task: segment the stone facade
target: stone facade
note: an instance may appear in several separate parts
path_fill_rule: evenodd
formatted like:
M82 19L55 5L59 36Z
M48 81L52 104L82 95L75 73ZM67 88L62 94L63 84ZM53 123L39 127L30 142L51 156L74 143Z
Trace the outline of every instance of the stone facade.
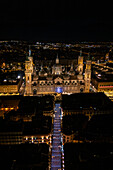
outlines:
M33 68L33 59L31 55L29 56L25 62L25 78L26 82L25 91L24 95L36 95L51 94L60 93L67 94L83 92L89 92L90 87L91 73L91 61L86 61L86 63L85 76L83 73L83 57L81 53L80 52L80 56L78 58L78 65L76 70L71 63L70 70L67 71L67 69L65 66L65 71L59 61L58 55L57 54L56 63L51 67L53 68L47 68L47 70L46 72L43 67L42 65L37 75L35 68Z

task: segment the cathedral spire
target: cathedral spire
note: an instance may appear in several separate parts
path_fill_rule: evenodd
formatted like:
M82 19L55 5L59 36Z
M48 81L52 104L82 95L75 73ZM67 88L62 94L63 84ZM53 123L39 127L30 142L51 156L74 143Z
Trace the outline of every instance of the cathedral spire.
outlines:
M72 61L70 70L73 71L73 63Z
M82 48L80 51L80 58L82 55Z
M31 45L29 45L29 57L31 57Z
M66 64L65 71L66 76L67 74L67 66Z
M59 61L58 54L57 52L56 64L59 64Z
M26 60L24 61L29 61L28 56L27 48L25 48L26 54L25 54L26 56Z
M41 70L43 70L43 63L41 63Z
M90 60L90 51L88 54L88 60Z

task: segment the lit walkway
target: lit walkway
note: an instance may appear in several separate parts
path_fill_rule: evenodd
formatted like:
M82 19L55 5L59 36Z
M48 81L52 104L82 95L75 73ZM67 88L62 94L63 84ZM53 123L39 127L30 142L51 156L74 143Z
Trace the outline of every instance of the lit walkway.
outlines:
M52 151L51 166L51 170L60 170L65 168L63 168L64 166L64 155L62 141L61 126L61 122L62 116L61 111L60 104L55 104L55 115L54 119L53 132L53 136Z

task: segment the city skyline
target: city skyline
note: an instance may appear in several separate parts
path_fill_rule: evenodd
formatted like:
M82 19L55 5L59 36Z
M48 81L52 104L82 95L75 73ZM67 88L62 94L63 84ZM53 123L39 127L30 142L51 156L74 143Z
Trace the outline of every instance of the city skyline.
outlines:
M85 0L68 1L64 0L39 0L37 1L11 0L9 1L1 1L0 6L0 152L2 156L0 160L0 170L8 169L17 170L35 169L44 170L81 170L85 169L90 170L113 170L113 77L113 13L112 6L109 0L101 2Z
M23 169L58 170L59 168L62 170L71 170L75 169L79 170L86 169L88 170L113 169L113 102L113 42L99 42L101 43L85 42L72 44L64 43L48 43L32 42L32 43L25 41L0 41L1 50L0 53L0 103L0 150L2 157L0 161L1 165L1 170L8 169L16 170Z

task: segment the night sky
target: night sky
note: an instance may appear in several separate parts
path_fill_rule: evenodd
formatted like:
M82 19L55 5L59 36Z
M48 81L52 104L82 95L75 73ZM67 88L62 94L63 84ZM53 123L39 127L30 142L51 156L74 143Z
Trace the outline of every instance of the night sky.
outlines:
M73 2L70 0L69 1L63 0L41 0L33 1L35 0L29 1L15 0L3 1L1 0L0 5L0 39L3 40L12 39L21 40L19 39L26 40L40 40L65 41L113 41L113 7L110 3L109 0L100 2L96 1L82 0L76 0Z

